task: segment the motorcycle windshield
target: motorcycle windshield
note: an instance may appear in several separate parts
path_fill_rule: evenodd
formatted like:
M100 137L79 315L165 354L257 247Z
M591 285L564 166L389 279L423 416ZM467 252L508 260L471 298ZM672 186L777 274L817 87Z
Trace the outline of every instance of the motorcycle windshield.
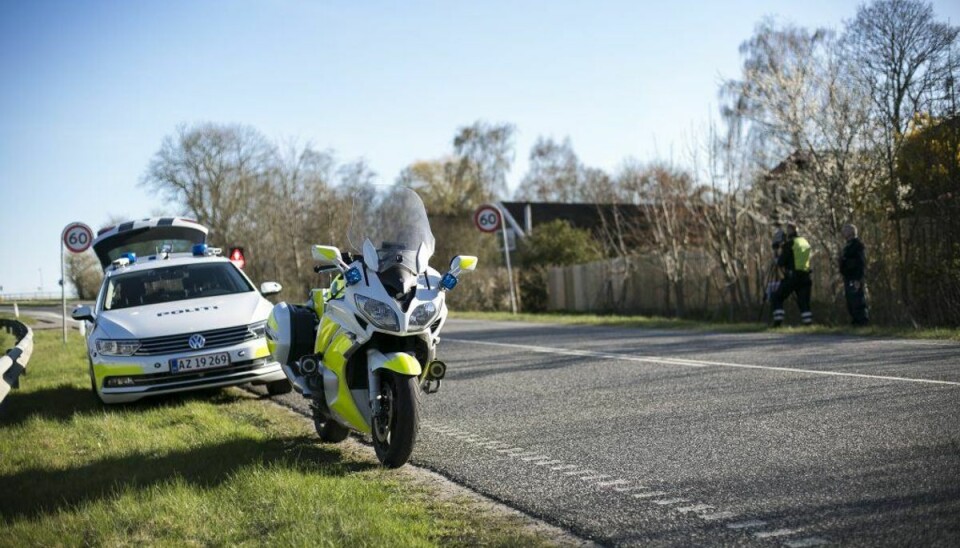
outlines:
M378 272L384 272L397 264L416 274L420 274L426 267L427 260L434 252L435 240L430 227L425 207L419 196L411 189L400 186L371 185L354 193L350 228L348 232L349 243L354 253L362 254L364 241L369 240L376 250L379 259ZM418 250L422 263L418 265Z

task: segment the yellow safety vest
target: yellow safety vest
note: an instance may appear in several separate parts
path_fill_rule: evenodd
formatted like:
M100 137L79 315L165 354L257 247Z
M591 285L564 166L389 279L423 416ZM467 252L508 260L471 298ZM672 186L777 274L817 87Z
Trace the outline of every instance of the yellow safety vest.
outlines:
M794 270L797 271L809 272L810 270L811 246L806 239L798 236L793 239L793 246Z

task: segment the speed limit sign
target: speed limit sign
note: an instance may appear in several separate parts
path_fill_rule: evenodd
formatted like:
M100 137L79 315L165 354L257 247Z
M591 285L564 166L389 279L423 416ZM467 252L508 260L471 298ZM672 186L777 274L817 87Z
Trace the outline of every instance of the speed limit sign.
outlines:
M480 231L488 233L494 232L500 229L502 221L500 209L495 206L486 204L481 206L475 211L474 216L475 224Z
M93 242L93 233L90 227L83 223L75 222L68 225L63 232L63 243L68 250L74 253L81 253L87 250Z

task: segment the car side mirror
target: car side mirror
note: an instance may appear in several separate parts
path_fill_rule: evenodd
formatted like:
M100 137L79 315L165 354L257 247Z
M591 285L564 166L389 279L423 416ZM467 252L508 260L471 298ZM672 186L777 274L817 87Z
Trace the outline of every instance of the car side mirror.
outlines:
M71 316L74 320L83 321L88 321L92 322L96 320L95 319L91 307L84 305L74 308L71 312Z
M282 289L282 285L276 282L263 282L260 287L260 293L264 296L274 295L280 293Z

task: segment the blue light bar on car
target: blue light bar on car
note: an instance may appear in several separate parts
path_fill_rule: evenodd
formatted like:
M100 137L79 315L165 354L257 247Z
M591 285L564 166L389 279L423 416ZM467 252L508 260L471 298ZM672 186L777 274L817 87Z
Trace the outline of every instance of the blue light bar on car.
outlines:
M192 248L192 254L195 256L203 256L206 254L207 246L205 243L197 243Z
M130 265L136 263L137 257L135 253L131 252L127 252L122 255L121 256L125 258L129 261Z

